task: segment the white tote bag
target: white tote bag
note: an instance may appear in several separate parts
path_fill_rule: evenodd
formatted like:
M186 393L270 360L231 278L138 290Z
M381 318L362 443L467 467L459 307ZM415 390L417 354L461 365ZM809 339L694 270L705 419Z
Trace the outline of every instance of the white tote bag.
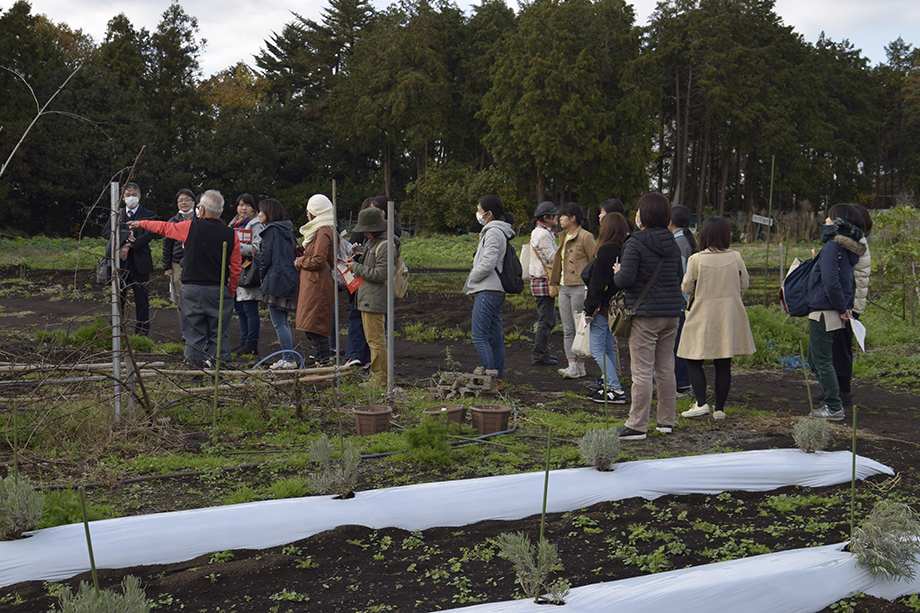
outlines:
M530 277L529 269L531 254L531 248L529 243L523 245L521 252L520 260L522 268L522 279L525 281L529 281Z
M579 357L591 357L590 334L590 325L586 323L584 312L577 314L576 323L576 333L572 345L572 352Z

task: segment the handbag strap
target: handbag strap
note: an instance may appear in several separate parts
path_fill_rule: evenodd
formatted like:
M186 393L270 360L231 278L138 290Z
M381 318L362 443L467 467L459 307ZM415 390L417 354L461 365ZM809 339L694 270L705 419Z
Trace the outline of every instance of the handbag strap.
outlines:
M542 258L536 250L531 240L530 245L535 255L538 258L546 273L547 282L549 280L551 269L547 267Z
M634 312L636 311L641 303L648 292L652 284L656 278L663 264L664 256L662 256L652 276L644 288L638 299L631 310Z

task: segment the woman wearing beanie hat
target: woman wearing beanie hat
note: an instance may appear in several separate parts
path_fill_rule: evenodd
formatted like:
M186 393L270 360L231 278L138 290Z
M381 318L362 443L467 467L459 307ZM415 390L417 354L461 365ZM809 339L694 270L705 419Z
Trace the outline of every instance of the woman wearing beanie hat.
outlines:
M335 285L332 270L335 265L335 218L332 204L326 196L318 194L309 199L307 207L308 223L299 229L303 239L304 254L295 260L295 268L300 272L297 307L295 317L295 329L305 332L308 340L312 343L315 361L321 365L330 363L332 355L328 339L332 328L334 315Z

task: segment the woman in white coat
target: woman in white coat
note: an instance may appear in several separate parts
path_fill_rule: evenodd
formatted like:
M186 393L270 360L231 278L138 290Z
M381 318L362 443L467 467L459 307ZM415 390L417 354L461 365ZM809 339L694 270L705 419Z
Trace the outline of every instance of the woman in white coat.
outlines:
M686 359L696 403L689 410L682 413L682 417L698 417L710 414L710 408L706 401L706 378L703 368L704 360L713 360L715 369L715 402L713 418L718 420L725 419L724 407L731 385L731 358L736 355L754 354L755 348L748 318L742 300L742 294L749 286L749 274L739 252L729 249L731 241L731 225L724 217L711 217L705 221L698 236L700 252L690 256L681 289L692 296L691 306L686 313L686 319L677 352L678 357Z

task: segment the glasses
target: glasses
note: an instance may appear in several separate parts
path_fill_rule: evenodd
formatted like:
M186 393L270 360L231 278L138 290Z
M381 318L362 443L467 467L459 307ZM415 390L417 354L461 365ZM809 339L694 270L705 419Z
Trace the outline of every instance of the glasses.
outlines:
M194 202L194 200L190 198L186 197L184 198L180 198L176 201L179 202Z

